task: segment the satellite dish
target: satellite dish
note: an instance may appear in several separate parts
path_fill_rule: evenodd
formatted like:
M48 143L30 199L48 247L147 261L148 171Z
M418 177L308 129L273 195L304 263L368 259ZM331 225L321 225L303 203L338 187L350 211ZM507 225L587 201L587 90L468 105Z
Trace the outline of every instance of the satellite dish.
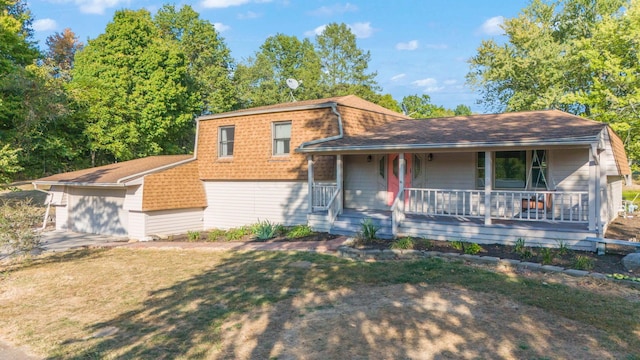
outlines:
M288 86L291 90L295 90L299 87L299 83L296 79L290 78L286 80L287 87Z

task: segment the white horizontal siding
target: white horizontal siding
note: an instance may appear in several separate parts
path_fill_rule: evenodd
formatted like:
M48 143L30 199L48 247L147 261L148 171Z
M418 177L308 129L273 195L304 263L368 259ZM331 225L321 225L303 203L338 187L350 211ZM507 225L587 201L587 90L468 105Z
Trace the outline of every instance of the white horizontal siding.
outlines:
M60 206L56 206L55 208L56 224L56 230L68 230L69 228L68 211L68 205L62 205Z
M603 131L605 148L605 151L600 154L600 161L602 169L607 176L613 176L620 175L616 164L612 148L608 131Z
M309 209L307 200L308 188L307 182L271 182L267 181L223 182L206 181L204 183L208 206L204 211L204 229L215 228L227 229L255 223L260 220L267 220L286 225L307 224L307 214Z
M562 149L550 151L549 165L551 176L551 181L550 186L555 185L557 190L570 191L589 191L589 149Z
M137 185L135 186L131 186L127 187L127 190L124 205L124 209L128 210L141 211L142 209L143 189L143 185Z
M145 221L146 217L145 213L137 211L128 211L128 215L129 237L130 239L141 240L146 240L146 225Z
M161 235L182 234L191 231L203 231L203 209L199 208L194 209L178 209L154 211L144 213L145 227L145 235L144 240L153 235Z
M371 161L367 162L367 156L347 156L345 160L344 171L344 208L388 210L390 206L386 206L387 194L386 178L381 177L379 163L381 156L372 157Z
M431 161L424 162L425 165L426 187L438 189L459 189L464 190L476 188L475 180L476 176L476 153L434 153Z

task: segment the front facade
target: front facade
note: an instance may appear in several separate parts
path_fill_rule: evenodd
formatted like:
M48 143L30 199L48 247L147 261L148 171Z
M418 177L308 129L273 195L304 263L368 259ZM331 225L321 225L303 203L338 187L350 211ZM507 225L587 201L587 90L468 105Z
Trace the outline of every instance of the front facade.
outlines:
M439 119L414 120L353 96L342 97L277 105L199 117L195 154L191 158L180 159L110 180L113 186L80 180L103 170L91 168L73 176L62 174L40 180L35 183L51 185L51 204L56 206L56 226L74 231L108 233L144 240L173 233L216 228L227 229L266 220L287 225L308 224L317 230L339 233L355 233L366 216L377 220L382 228L379 234L389 236L415 235L437 239L508 243L524 237L531 244L554 245L559 239L576 248L589 248L586 237L602 237L608 223L618 214L624 177L630 173L620 139L605 125L557 111L532 112Z

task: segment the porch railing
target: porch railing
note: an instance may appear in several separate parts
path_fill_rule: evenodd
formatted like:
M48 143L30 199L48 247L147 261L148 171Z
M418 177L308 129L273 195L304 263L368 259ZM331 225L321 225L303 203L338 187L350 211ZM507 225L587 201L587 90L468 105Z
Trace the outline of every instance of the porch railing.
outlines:
M337 194L337 184L333 183L317 183L313 185L313 192L312 196L313 202L312 206L314 211L321 211L328 210L329 205L331 201Z
M488 210L491 218L496 219L502 219L532 221L547 221L581 223L587 223L589 211L588 192L540 191L518 191L496 190L489 193L491 206ZM485 202L485 190L459 190L407 188L405 192L405 212L412 214L459 217L484 217L486 213Z

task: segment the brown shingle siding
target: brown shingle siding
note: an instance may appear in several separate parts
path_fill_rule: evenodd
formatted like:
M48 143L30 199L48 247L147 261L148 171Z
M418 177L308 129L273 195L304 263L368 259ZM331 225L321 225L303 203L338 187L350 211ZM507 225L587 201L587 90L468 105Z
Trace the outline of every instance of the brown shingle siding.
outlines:
M195 208L203 207L207 206L205 193L203 185L198 176L198 166L197 161L189 163L160 172L148 175L144 179L142 210L147 211L174 209Z

